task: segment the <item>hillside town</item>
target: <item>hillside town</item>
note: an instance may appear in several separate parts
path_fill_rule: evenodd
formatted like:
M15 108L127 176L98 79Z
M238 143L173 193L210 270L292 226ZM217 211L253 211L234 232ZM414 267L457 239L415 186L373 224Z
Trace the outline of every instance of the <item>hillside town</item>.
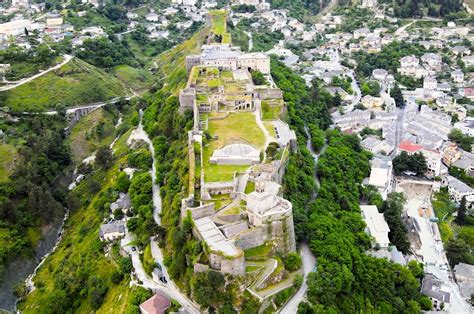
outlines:
M129 183L101 192L82 203L99 207L102 212L93 238L99 242L101 255L119 265L123 259L130 259L130 266L124 272L128 287L145 288L147 297L134 304L140 313L186 313L213 312L228 306L246 313L244 304L256 299L256 308L265 313L305 313L304 307L345 310L320 296L327 281L320 280L347 257L320 257L318 244L347 245L323 234L330 225L313 213L327 210L332 219L352 210L353 200L329 196L341 193L337 187L325 188L325 152L356 141L350 152L368 155L367 171L353 187L358 192L356 218L341 218L345 225L360 219L364 236L355 236L362 254L412 272L426 305L414 307L424 312L472 313L474 302L473 228L474 214L474 36L472 8L465 1L458 19L423 14L416 18L401 18L386 1L362 0L351 6L342 6L336 1L320 1L326 6L311 18L289 7L262 0L205 1L189 0L159 1L112 10L101 0L75 1L73 5L25 0L15 0L0 5L0 93L7 93L57 71L79 58L117 76L114 52L119 46L136 54L128 64L145 72L139 79L163 75L145 88L126 85L124 94L100 102L72 105L67 111L59 105L46 111L26 110L18 112L4 104L1 119L17 116L60 116L63 109L68 120L67 134L77 135L77 126L105 107L124 101L134 104L134 113L120 113L111 129L118 131L126 118L128 130L108 134L113 140L104 143L112 156L127 151L126 157L117 157L112 179ZM323 108L318 114L318 134L295 105L297 83L282 83L281 67L297 75L308 92L303 101L323 100ZM71 171L73 178L67 189L73 193L94 177L90 168L102 161L98 144L89 156L82 156ZM43 299L29 304L28 294L44 292L44 282L32 284L38 268L61 242L62 230L54 247L25 281L27 293L22 294L23 309L34 311ZM291 193L305 185L303 177L287 179L295 172L307 170L304 158L310 158L311 194L301 205ZM199 290L213 280L221 285L214 293L233 290L229 300L207 300ZM340 209L317 207L319 198L339 200ZM0 120L0 142L13 135L2 127L7 124ZM299 231L306 228L316 233L317 241ZM165 54L176 46L177 59ZM321 127L325 111L329 120L327 128ZM140 194L143 187L151 188L146 197ZM148 111L146 103L161 106ZM89 130L82 143L95 135ZM146 184L133 182L146 176ZM184 46L193 39L194 48ZM322 137L316 148L316 134ZM169 110L170 117L159 116Z

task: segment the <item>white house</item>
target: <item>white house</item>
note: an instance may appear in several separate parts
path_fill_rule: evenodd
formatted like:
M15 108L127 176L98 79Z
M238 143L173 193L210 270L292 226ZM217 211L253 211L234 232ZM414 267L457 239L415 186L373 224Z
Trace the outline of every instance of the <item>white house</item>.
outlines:
M458 69L451 73L451 77L454 82L457 83L463 83L464 79L464 74L462 70Z
M474 65L474 56L466 56L462 58L462 60L467 68L468 67L469 67Z
M388 225L385 220L383 214L380 213L375 205L361 205L360 208L362 213L363 219L367 225L366 229L366 233L367 233L374 238L375 246L382 248L385 248L389 246L390 241L388 237L388 234L390 230Z
M410 56L406 56L400 59L400 63L402 68L416 67L419 66L419 59L414 55L408 55Z
M384 200L392 190L393 176L393 168L392 161L379 158L375 158L371 162L371 171L369 179L368 184L376 187Z
M466 197L467 206L469 207L474 201L474 189L473 189L463 182L451 176L447 176L442 182L448 187L448 192L449 194L455 202L460 203L462 198Z
M374 69L372 73L372 77L376 80L381 81L385 80L388 74L388 71L383 69Z
M123 221L114 221L109 223L101 225L99 232L99 236L101 241L113 241L121 238L125 236L125 225Z
M434 67L439 67L442 63L442 59L440 55L435 53L426 53L421 57L421 61L424 63L428 64L431 67L436 68Z
M158 22L159 18L158 14L154 13L155 12L152 12L148 13L145 17L147 21L154 22Z
M423 88L426 90L430 90L432 91L436 89L438 85L438 83L435 77L431 76L428 76L424 78L423 83Z

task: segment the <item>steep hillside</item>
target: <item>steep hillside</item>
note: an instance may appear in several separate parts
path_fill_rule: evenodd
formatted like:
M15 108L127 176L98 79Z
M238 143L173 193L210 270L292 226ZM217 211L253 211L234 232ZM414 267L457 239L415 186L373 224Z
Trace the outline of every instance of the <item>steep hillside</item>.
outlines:
M13 167L16 154L16 150L15 147L6 143L0 142L0 182L6 181Z
M188 40L161 54L156 59L155 65L158 70L158 77L163 77L164 86L164 90L177 94L179 90L185 86L187 78L187 74L185 66L185 57L192 54L199 53L201 45L202 45L209 34L209 28L204 28L193 36Z
M103 101L119 96L123 96L127 94L127 88L123 82L111 75L79 59L75 58L59 69L51 72L30 82L8 91L0 93L4 98L3 106L7 106L14 111L39 111L47 109L56 108L61 106L68 107Z
M110 145L114 138L114 125L118 114L104 108L100 108L81 119L78 124L74 126L67 140L68 143L71 150L71 157L76 164L89 156L102 145Z

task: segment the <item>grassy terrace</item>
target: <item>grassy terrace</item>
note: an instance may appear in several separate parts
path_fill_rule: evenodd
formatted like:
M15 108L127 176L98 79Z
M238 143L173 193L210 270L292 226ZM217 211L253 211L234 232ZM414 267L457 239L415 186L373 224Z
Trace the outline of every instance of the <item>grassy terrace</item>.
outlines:
M211 31L213 34L222 36L222 43L231 43L231 34L227 33L226 20L226 11L222 10L215 10L211 12L210 11L211 19Z
M247 170L249 166L231 165L213 165L208 162L214 150L236 142L245 142L256 148L262 149L265 141L263 133L257 124L253 113L247 112L231 113L227 118L220 120L209 120L209 131L212 136L217 136L217 140L212 140L204 149L204 162L205 178L206 182L225 181L231 180L235 171L239 172Z
M5 105L15 111L39 111L47 109L54 108L58 105L73 106L103 101L119 96L123 96L127 94L126 87L120 80L105 72L85 62L78 59L73 59L59 69L48 73L30 82L8 91L0 93L5 97Z
M263 100L261 104L262 112L262 119L265 120L275 120L280 118L283 105L282 101L281 100L275 101L271 101Z
M227 14L225 10L215 10L210 12L211 18L211 32L212 32L217 35L222 35L226 33L227 32L226 23L226 14Z

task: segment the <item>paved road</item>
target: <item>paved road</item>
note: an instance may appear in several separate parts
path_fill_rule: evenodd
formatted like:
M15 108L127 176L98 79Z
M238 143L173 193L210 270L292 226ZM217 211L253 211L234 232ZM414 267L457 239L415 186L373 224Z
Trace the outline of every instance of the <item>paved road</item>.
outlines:
M248 50L249 52L252 51L253 47L253 42L252 33L250 32L246 32L245 30L245 32L248 37Z
M166 285L159 285L158 288L170 297L178 301L188 313L200 313L199 306L193 302L184 294L176 286L169 276L163 261L164 259L161 250L154 239L150 239L151 251L154 260L162 266L162 271L168 282ZM159 226L161 223L160 215L162 207L159 187L156 181L156 164L154 148L148 134L144 131L142 123L143 111L140 109L140 119L139 126L134 130L130 136L131 139L142 140L148 144L153 160L152 169L151 171L153 187L152 189L154 210L153 215L155 221ZM144 284L150 284L150 279L144 280L143 281L139 274L143 271L139 260L136 267L134 266L138 278L144 282ZM151 282L155 283L152 279ZM133 260L133 254L132 256L132 262Z
M420 256L422 256L425 267L425 272L433 274L444 282L443 287L444 290L450 292L451 299L446 308L447 312L459 314L468 313L472 313L472 309L462 297L458 287L454 282L452 278L453 277L447 266L448 262L443 245L438 233L433 232L433 227L436 223L430 222L429 218L425 216L421 217L418 210L421 206L427 206L431 207L429 194L422 194L418 193L416 197L411 197L407 202L405 206L408 216L412 217L417 223L417 228L421 243L420 248L415 252ZM407 187L398 184L396 191L403 192Z
M15 84L14 85L4 86L0 87L0 91L5 91L13 89L29 82L46 74L50 72L51 71L58 69L69 62L73 57L74 56L68 55L64 55L64 60L60 63L46 70L36 74L30 77L22 79Z
M303 284L297 292L287 303L279 312L283 314L290 313L297 313L298 306L301 302L305 300L305 295L308 288L307 283L307 277L309 273L315 269L316 263L316 259L310 250L309 246L305 243L301 243L301 249L300 254L302 258L303 265L304 277Z
M351 70L347 73L347 77L348 76L352 79L351 86L352 89L356 94L350 105L344 107L344 112L347 113L353 111L354 107L359 103L362 97L361 91L358 83L356 79L352 70Z

